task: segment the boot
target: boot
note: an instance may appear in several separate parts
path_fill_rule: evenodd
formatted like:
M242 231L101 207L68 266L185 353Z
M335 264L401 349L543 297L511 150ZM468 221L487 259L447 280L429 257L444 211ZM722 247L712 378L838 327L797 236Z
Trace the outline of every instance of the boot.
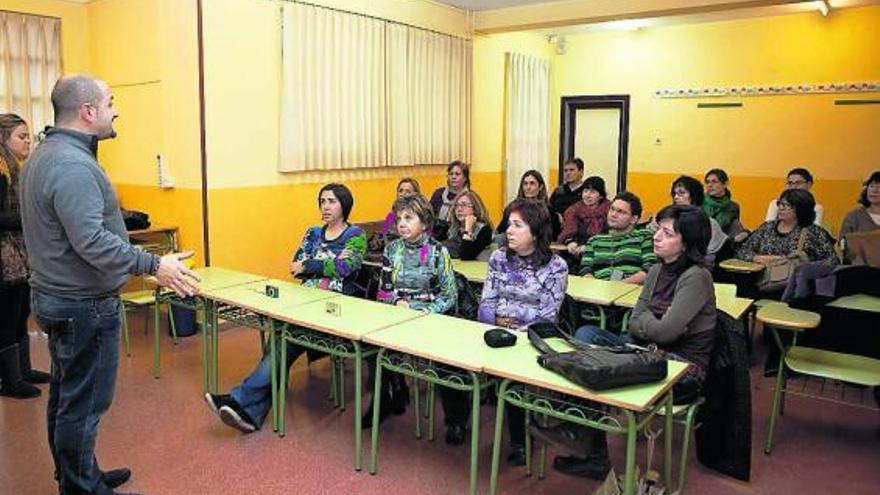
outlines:
M381 404L379 414L379 422L380 424L392 414L392 403L393 399L391 393L391 377L392 373L383 373L380 391L382 395ZM372 427L373 423L373 412L375 401L375 396L371 401L362 418L362 429L367 429Z
M407 384L403 375L396 373L391 373L390 380L391 397L390 412L396 415L402 415L405 411L410 399L409 389Z
M19 357L18 344L14 344L0 350L0 396L5 396L15 398L33 398L41 395L41 390L24 381L22 377Z
M26 333L20 341L18 345L19 360L21 368L21 373L24 380L29 383L34 384L45 384L50 383L51 375L48 373L32 369L31 364L29 348L29 337Z

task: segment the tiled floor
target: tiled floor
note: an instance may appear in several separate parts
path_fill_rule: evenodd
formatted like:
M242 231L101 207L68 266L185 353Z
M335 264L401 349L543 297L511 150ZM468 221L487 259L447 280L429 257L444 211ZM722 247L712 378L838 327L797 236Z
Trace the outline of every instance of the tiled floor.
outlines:
M157 381L151 374L151 339L139 330L143 319L133 318L133 357L121 357L117 392L113 406L101 425L97 454L103 467L131 466L134 479L123 488L153 495L180 494L326 494L434 494L467 493L468 448L446 446L440 430L437 441L415 440L412 412L383 424L378 475L353 471L353 412L350 369L347 381L348 408L340 414L327 399L329 377L326 359L307 367L301 359L292 372L287 414L288 436L280 440L267 425L257 433L244 436L224 426L204 405L201 393L200 343L197 337L185 339L176 347L165 337L162 344L163 377ZM880 492L880 416L876 412L791 397L777 431L775 451L768 458L761 450L773 382L753 373L753 474L751 483L736 482L701 466L694 458L691 463L687 489L690 494L872 494ZM0 494L47 495L58 493L52 478L53 469L45 438L45 395L33 400L0 399ZM523 468L502 468L499 492L507 494L590 494L598 483L555 473L549 466L546 479L525 478ZM250 371L260 352L256 334L244 328L224 331L221 338L221 388L225 391ZM494 407L483 406L480 457L480 494L487 491ZM46 369L48 360L44 337L32 335L32 353L39 368ZM611 449L615 465L622 466L622 443L612 438ZM368 457L369 436L364 432L365 461ZM645 462L643 441L637 461Z

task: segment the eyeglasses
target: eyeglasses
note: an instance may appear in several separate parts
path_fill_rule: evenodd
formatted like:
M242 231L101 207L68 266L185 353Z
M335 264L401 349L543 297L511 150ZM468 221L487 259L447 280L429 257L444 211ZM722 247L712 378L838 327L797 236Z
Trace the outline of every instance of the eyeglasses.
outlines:
M475 206L471 203L467 203L463 202L461 203L457 203L455 206L455 208L472 208Z
M789 180L786 182L788 187L793 187L800 186L808 183L804 180Z
M792 206L789 202L784 200L781 200L777 202L778 209L790 209L793 207Z

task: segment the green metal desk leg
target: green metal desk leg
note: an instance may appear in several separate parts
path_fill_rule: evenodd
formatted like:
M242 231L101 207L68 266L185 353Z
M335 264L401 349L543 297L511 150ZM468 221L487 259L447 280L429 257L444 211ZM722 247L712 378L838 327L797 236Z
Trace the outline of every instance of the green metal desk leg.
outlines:
M664 459L664 484L667 488L672 486L672 453L673 431L674 426L673 419L673 393L671 389L667 395L665 409L665 423L664 440L665 444Z
M345 412L345 390L344 367L344 360L341 358L337 358L337 380L339 399L339 406L340 412Z
M386 349L380 349L376 357L376 364L373 397L373 412L371 436L371 455L369 471L371 475L376 475L377 465L379 427L379 413L381 406L381 384L383 371L381 363ZM418 408L416 408L417 426L418 424Z
M472 421L470 471L470 495L476 495L477 491L478 457L479 447L480 411L480 400L481 390L479 377L473 372L469 372L472 382L472 404L471 413Z
M209 382L210 370L209 349L210 331L207 324L207 319L204 311L200 311L201 321L201 333L202 355L203 379L203 392L210 392L210 386ZM169 304L173 304L170 301Z
M154 319L154 343L153 356L154 378L159 379L161 374L159 355L159 322L158 313ZM158 304L155 304L156 308L158 308Z
M330 399L333 403L335 407L339 407L338 385L337 380L337 376L335 362L335 356L330 356L330 373L331 371L330 379L331 383L330 384L331 391L330 392Z
M216 304L212 301L205 301L204 303L210 316L213 336L212 349L213 353L212 360L213 365L212 374L212 390L215 394L218 390L219 360L219 318Z
M626 310L622 318L621 334L624 334L628 332L628 324L631 314L632 310Z
M286 396L288 373L284 372L280 372L278 376L279 380L278 389L278 435L283 438L285 435L286 409ZM280 359L279 368L285 367L282 363L286 364L287 360L287 350L288 346L282 334L279 342L280 348Z
M352 341L355 352L355 378L354 382L355 422L354 426L355 444L355 467L356 471L361 471L363 459L362 414L362 384L361 386L363 359L361 345L356 341ZM344 383L340 375L340 383ZM340 374L342 373L342 366L340 366ZM374 412L378 412L378 407Z
M278 417L279 413L278 406L278 383L279 365L276 354L275 320L270 320L265 327L269 334L268 340L269 340L270 367L271 385L272 413L272 421L273 431L278 432Z
M626 456L624 482L623 495L634 495L635 491L635 463L636 451L637 425L635 415L632 411L624 410L627 421Z
M779 415L785 379L785 360L786 350L779 336L776 327L768 326L773 338L780 350L780 356L774 390L773 403L770 415L764 451L768 456L772 449L772 443L777 417Z
M421 424L420 409L420 394L416 386L416 392L414 398L415 420L415 436L417 440L422 438ZM429 402L428 398L429 392L427 387L425 393L425 401ZM375 401L375 395L374 398L374 411L376 406ZM430 388L431 382L426 382ZM427 405L426 407L426 413L427 411Z
M504 421L505 395L511 383L507 378L501 384L498 390L497 395L498 399L497 404L491 466L489 494L495 495L497 487L497 481L501 452L503 425Z
M600 328L604 330L606 329L606 314L603 306L599 305L598 307L600 315Z
M524 446L526 463L525 465L526 477L532 477L532 465L533 461L532 448L532 439L529 433L529 429L531 422L531 411L525 409L524 414L524 427L525 431L524 436Z
M435 412L436 408L435 399L435 395L436 387L434 383L429 382L428 384L426 406L428 414L428 440L433 441L435 437Z

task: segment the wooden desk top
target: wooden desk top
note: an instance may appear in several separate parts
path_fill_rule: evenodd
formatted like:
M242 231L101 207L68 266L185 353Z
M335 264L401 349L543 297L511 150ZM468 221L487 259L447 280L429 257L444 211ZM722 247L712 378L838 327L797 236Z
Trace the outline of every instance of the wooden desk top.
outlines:
M855 294L848 296L846 296L836 299L827 305L829 306L839 308L880 313L880 297L872 296L865 294Z
M348 296L336 295L335 297L295 306L281 308L272 311L267 315L282 321L352 340L361 340L364 335L413 319L424 317L427 313L382 303ZM334 315L327 304L335 304L339 309L339 313Z
M728 271L740 273L756 273L761 272L765 269L764 265L757 263L745 261L733 258L729 258L719 263L719 267Z
M458 272L465 276L470 282L479 283L484 283L486 278L488 267L488 262L484 261L464 261L456 259L453 259L453 270Z
M570 395L638 412L646 411L670 390L673 384L682 377L686 371L688 364L677 361L669 361L668 375L666 379L656 383L630 386L601 392L588 389L575 384L557 373L542 368L537 362L538 351L529 343L526 337L519 336L517 346L495 349L489 348L489 359L484 367L485 372L521 383L532 385ZM557 350L569 350L568 344L558 339L546 339L547 343Z
M494 326L437 314L430 314L420 318L411 320L365 335L363 341L382 347L428 359L467 370L479 372L490 359L488 352L492 349L486 345L483 339L483 333Z
M339 294L331 291L305 287L291 282L272 279L268 279L239 285L217 289L202 290L202 295L209 299L247 309L262 314L270 314L274 311L287 307L291 307L316 301L337 297ZM273 285L279 289L279 298L273 298L266 295L265 290L266 285Z
M637 295L642 286L619 281L613 281L570 275L568 281L567 293L573 298L578 301L605 306L609 306L620 298L632 292L636 292Z
M820 314L792 308L785 303L773 302L765 305L759 309L756 316L758 320L768 325L794 330L804 330L814 328L819 325L821 319Z
M753 303L753 299L735 297L735 290L732 294L724 284L715 284L716 304L717 309L723 311L731 316L735 319L740 319L751 306ZM630 308L634 308L642 291L640 290L635 290L614 301L615 306Z

